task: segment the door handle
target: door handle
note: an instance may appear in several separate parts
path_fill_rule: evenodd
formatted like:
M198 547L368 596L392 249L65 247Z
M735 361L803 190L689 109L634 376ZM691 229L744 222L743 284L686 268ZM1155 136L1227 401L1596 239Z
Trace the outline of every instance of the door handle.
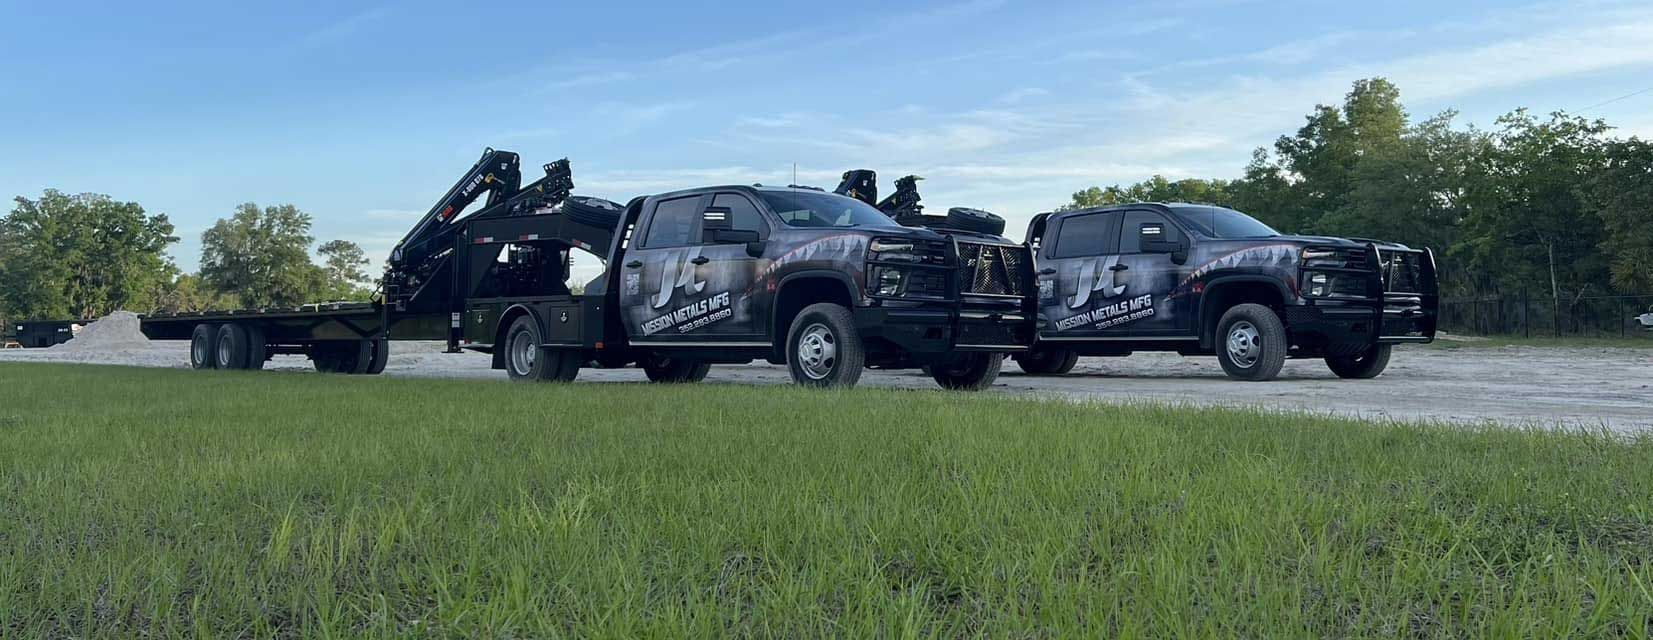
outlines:
M1050 267L1042 268L1038 273L1040 275L1051 275L1056 273L1058 271L1054 268Z
M636 260L632 260L624 265L628 268L635 269L643 266L643 262Z
M703 256L698 256L690 260L691 263L697 265L702 265L706 264L711 260Z
M1129 269L1129 266L1124 264L1115 264L1111 266L1110 265L1109 270L1114 272L1123 271Z

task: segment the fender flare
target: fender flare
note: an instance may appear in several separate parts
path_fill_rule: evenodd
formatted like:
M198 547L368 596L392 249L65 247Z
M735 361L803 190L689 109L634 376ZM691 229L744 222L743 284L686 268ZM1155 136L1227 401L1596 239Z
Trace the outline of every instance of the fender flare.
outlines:
M1215 340L1207 332L1208 321L1216 311L1208 306L1206 302L1215 288L1219 290L1225 285L1244 283L1261 283L1274 287L1280 295L1282 301L1288 303L1296 297L1279 278L1258 274L1235 274L1219 276L1206 282L1198 299L1198 306L1196 314L1198 336L1202 346L1208 346L1208 338Z
M842 286L852 306L860 299L854 280L847 274L840 271L821 269L807 269L789 273L780 278L770 306L770 332L771 342L778 345L785 340L785 336L778 325L779 317L775 303L787 289L788 283L805 278L824 278L836 281Z
M530 305L522 303L515 303L500 314L500 321L496 327L492 352L492 369L504 369L505 364L504 359L505 352L501 347L501 342L506 338L505 334L518 316L525 314L530 317L541 333L542 338L546 333L546 327L539 313Z

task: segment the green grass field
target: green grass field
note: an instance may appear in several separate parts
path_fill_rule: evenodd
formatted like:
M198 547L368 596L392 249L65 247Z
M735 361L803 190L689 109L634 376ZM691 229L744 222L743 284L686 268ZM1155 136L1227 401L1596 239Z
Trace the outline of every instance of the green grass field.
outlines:
M496 383L0 363L0 637L713 637L1171 637L1648 637L1653 628L1653 441L1600 434L1388 425L1247 411L1101 406L937 392L860 391L825 394L783 387L593 385L535 386Z

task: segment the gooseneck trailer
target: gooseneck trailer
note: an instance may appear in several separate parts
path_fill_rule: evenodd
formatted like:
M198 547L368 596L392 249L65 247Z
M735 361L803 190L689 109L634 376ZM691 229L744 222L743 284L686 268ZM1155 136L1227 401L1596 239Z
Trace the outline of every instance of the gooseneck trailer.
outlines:
M274 354L305 355L323 372L369 375L384 371L392 340L445 340L450 352L469 350L492 354L493 365L519 380L570 381L582 367L641 367L653 382L688 382L702 380L711 365L762 360L787 365L796 383L813 386L853 386L864 368L925 368L944 388L985 389L997 376L1004 354L1026 350L1033 340L1032 261L1025 246L979 230L905 227L861 200L804 187L716 186L636 198L625 205L569 194L574 184L567 160L544 165L545 177L523 187L517 154L489 149L395 247L379 291L372 302L146 316L141 329L152 339L191 340L190 361L195 368L258 369ZM569 288L570 251L582 250L604 260L603 274L576 290ZM486 193L487 199L473 214L464 211Z

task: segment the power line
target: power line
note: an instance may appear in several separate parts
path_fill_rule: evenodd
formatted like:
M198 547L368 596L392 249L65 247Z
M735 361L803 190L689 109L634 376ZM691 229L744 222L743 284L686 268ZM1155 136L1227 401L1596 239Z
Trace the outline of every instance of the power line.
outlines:
M1653 91L1653 87L1650 87L1614 98L1578 110L1573 113L1581 113L1589 111L1593 109L1620 101Z

